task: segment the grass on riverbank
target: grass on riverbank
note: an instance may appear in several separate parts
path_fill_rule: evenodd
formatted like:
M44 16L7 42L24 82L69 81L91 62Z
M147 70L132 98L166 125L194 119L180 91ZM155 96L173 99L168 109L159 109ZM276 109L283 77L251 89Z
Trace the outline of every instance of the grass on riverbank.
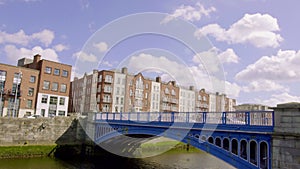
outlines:
M186 144L181 142L175 141L161 141L163 142L150 143L146 143L142 144L139 151L142 153L142 156L151 156L154 154L159 154L163 152L168 153L175 153L184 152L197 153L202 151L190 145L189 146Z
M29 145L25 146L0 146L0 158L22 158L37 157L41 157L48 156L48 154L57 146L55 145Z

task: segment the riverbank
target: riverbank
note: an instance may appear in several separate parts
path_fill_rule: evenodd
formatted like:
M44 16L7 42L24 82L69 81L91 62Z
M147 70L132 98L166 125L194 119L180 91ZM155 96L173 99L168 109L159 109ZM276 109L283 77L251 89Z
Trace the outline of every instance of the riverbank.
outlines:
M40 157L44 157L51 156L56 147L56 145L25 145L21 146L0 146L0 159L17 158L25 158Z
M0 146L0 159L26 158L39 157L49 157L47 156L55 157L63 159L67 157L72 159L74 157L82 157L82 155L85 155L86 150L80 145L65 145L61 146L53 145L24 145L20 146ZM139 149L140 153L143 153L143 156L151 156L163 153L164 152L176 153L183 152L201 152L198 149L183 143L177 141L171 140L165 140L158 142L153 142L142 144ZM101 148L93 155L106 154L110 152L105 152Z

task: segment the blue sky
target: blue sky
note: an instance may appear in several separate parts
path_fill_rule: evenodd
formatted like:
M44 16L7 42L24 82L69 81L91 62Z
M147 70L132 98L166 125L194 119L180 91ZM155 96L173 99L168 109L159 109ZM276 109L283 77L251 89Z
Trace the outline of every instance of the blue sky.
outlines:
M300 2L296 0L285 1L281 0L213 0L205 1L187 0L143 1L139 0L123 1L97 1L85 0L63 1L37 0L0 0L0 62L15 65L18 58L29 57L37 53L41 53L43 58L73 65L76 73L80 68L78 60L85 59L85 63L94 62L92 53L85 53L86 44L97 35L98 30L122 17L138 13L150 12L169 13L170 17L163 18L161 22L167 25L182 20L192 24L197 28L194 33L194 37L206 36L211 44L211 50L202 51L195 54L180 42L167 37L147 34L138 36L133 36L123 40L114 46L107 40L100 41L92 45L105 55L101 63L95 67L91 66L90 69L111 69L126 66L134 73L141 71L149 76L161 75L164 80L176 79L182 85L191 85L183 78L186 74L183 67L188 71L197 88L206 88L212 91L210 84L206 84L208 76L205 70L211 67L204 64L197 57L209 56L218 58L223 67L225 92L229 97L236 98L239 103L258 103L273 106L279 103L294 101L300 101L300 89L299 85L300 75L300 54L299 50L300 24L297 19L300 14L298 9ZM115 30L133 29L148 22L146 19L138 22ZM144 67L153 67L152 72ZM164 67L169 67L168 71L163 71Z

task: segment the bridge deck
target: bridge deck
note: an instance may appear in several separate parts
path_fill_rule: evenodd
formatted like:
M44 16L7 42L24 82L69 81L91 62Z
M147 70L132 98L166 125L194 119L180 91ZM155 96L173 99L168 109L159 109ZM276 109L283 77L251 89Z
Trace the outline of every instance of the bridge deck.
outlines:
M273 132L274 126L274 111L257 111L253 112L183 112L140 112L118 113L95 113L92 120L96 122L106 121L112 123L120 123L130 125L147 126L166 127L174 124L178 127L183 127L193 125L193 129L206 129L213 128L219 130L236 130L246 132L244 131L265 132Z

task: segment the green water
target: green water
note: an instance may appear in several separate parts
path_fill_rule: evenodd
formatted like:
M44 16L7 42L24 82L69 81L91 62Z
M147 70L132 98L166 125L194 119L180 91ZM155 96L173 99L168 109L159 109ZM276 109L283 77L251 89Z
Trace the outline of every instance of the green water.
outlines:
M67 162L59 160L52 158L41 158L19 159L0 159L0 169L96 169L100 168L107 169L234 169L230 165L208 154L202 152L198 153L192 153L182 152L180 153L168 153L153 157L142 159L136 159L122 158L117 156L107 157L102 157L93 161L81 161L75 160Z

